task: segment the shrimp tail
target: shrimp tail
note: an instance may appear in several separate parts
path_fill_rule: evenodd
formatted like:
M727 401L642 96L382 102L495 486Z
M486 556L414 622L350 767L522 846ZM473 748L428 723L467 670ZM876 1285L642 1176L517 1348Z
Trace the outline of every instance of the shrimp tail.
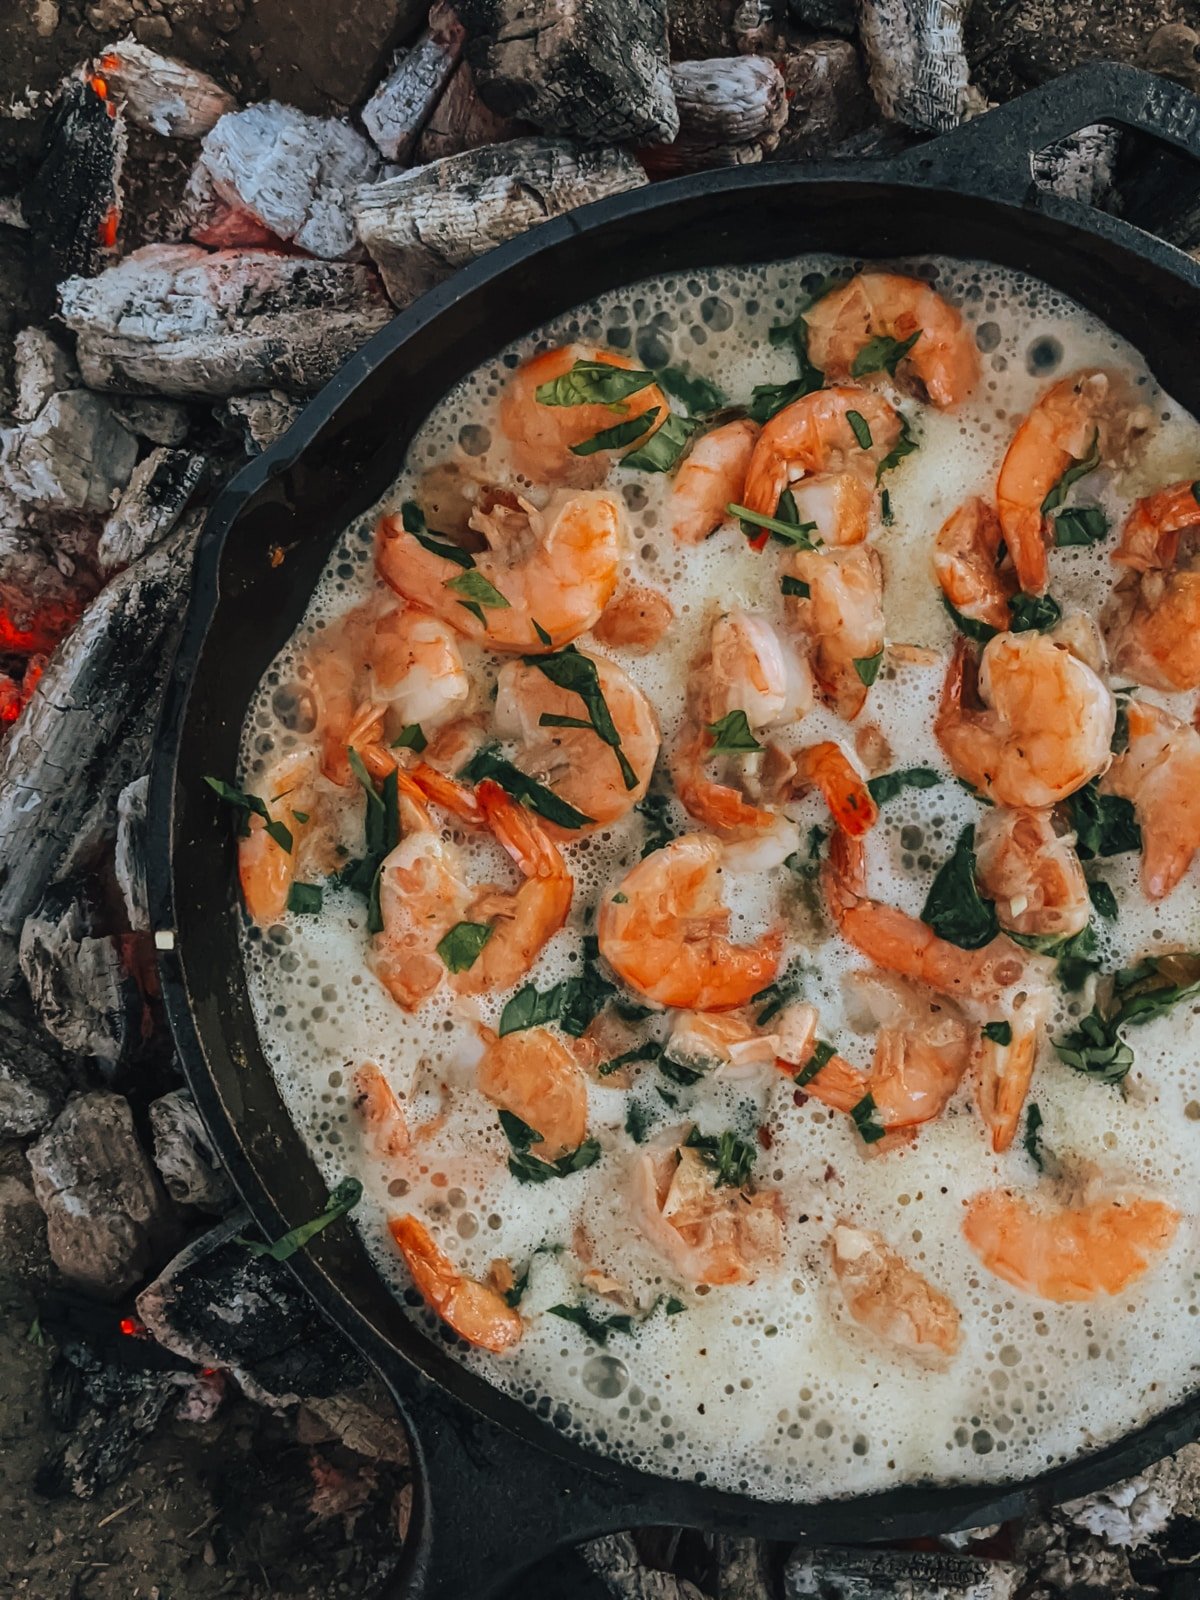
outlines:
M878 816L878 808L867 786L839 745L831 741L824 741L797 753L797 773L803 782L810 783L820 790L832 816L842 833L853 838L859 838L873 826Z

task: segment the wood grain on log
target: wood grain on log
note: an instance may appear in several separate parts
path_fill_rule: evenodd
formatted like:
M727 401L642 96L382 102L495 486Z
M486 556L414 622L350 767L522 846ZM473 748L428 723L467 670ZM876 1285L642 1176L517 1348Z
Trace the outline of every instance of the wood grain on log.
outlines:
M128 37L102 51L93 71L108 85L109 92L121 102L124 113L134 125L171 138L198 139L207 133L222 116L237 109L237 99L209 75L177 59L162 55Z
M100 569L109 574L129 565L170 532L177 524L207 468L207 457L201 454L158 446L135 467L118 504L107 519L99 543L97 556Z
M181 445L187 436L191 425L191 417L186 407L181 402L145 397L115 397L112 403L114 413L126 428L140 438L153 444L174 447Z
M276 387L298 396L318 390L362 343L387 322L392 314L374 273L367 267L258 252L210 252L188 245L149 245L137 251L94 279L71 278L61 288L62 318L78 336L77 355L85 381L93 388L155 392L177 397L204 396L221 399L232 393Z
M13 345L13 357L15 400L13 414L18 421L32 421L54 393L78 386L78 377L73 358L45 329L28 327L17 333Z
M668 28L670 55L673 60L693 60L724 56L735 51L732 23L739 0L668 0Z
M146 813L149 779L148 775L142 775L123 787L117 800L117 821L113 870L124 904L129 928L135 932L150 932L146 864Z
M301 408L279 390L268 390L231 397L221 413L222 421L238 436L248 456L258 454L283 435L296 419Z
M970 104L967 60L964 52L963 25L970 0L858 0L859 29L874 97L886 117L919 131L940 132L960 124Z
M748 164L761 160L764 153L774 148L788 116L784 79L777 66L761 56L739 56L673 63L670 76L679 112L679 133L672 143L644 147L639 154L651 176L665 176L707 167Z
M666 1572L656 1571L643 1565L632 1537L626 1532L592 1540L579 1547L579 1553L589 1568L600 1577L615 1600L706 1600L701 1591L690 1582Z
M1113 186L1120 144L1120 131L1112 125L1098 124L1084 129L1034 154L1032 162L1033 177L1038 184L1063 197L1094 205L1099 204Z
M189 1092L181 1088L169 1092L153 1102L149 1109L154 1161L169 1194L178 1204L192 1206L217 1215L226 1213L235 1201L235 1190L213 1149L204 1124Z
M473 70L468 62L461 60L420 135L413 153L414 164L422 165L486 145L512 140L530 132L529 125L513 118L501 116L485 104L478 91Z
M123 487L137 459L137 442L117 418L110 404L102 397L83 390L68 390L49 396L36 417L9 430L0 430L0 484L19 499L38 506L83 511L109 511L116 493Z
M869 92L860 57L854 46L846 40L826 39L788 52L779 62L786 87L788 118L773 156L779 159L810 159L826 155L869 124L877 114Z
M543 221L600 198L640 186L647 180L637 162L624 151L582 149L564 140L529 138L470 151L423 168L414 169L358 191L354 216L362 240L381 273L392 300L401 307L488 250Z
M437 2L431 9L428 27L414 46L403 52L362 110L361 121L376 148L387 161L405 164L411 158L418 138L454 75L462 54L464 31L450 5Z
M671 142L679 126L669 79L665 0L639 0L633 7L620 0L459 0L459 11L468 33L467 56L476 72L481 95L501 115L521 118L548 132L570 134L590 144Z
M829 1600L873 1600L881 1594L906 1594L922 1600L1012 1600L1021 1571L1013 1565L935 1551L854 1550L840 1547L798 1550L786 1564L784 1588L785 1600L805 1600L817 1593Z
M60 1111L73 1082L73 1076L65 1060L41 1032L6 1009L0 1009L0 1138L26 1138L43 1130Z
M37 1017L47 1034L67 1051L113 1065L125 1057L140 1034L142 996L125 963L121 941L102 930L98 918L98 902L87 883L54 885L36 910L27 915L20 934L19 959Z

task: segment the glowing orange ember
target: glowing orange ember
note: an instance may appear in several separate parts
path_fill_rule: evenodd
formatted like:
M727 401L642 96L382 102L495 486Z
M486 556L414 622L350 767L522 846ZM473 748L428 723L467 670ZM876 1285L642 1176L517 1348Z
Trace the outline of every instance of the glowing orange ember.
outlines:
M112 248L116 242L120 216L119 210L114 206L106 214L99 225L97 231L99 242L106 248Z

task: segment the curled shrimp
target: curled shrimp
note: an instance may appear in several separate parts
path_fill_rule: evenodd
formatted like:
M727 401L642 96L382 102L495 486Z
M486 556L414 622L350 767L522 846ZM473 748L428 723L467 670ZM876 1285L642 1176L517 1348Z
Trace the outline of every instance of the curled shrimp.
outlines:
M669 408L662 390L650 383L613 407L606 404L550 405L536 399L537 388L565 376L578 360L596 362L627 370L635 369L631 359L614 351L574 344L548 350L525 361L509 379L499 405L499 425L508 443L514 468L533 484L593 487L606 477L612 453L574 454L572 449L622 421L631 420L655 407L659 413L645 434L625 448L636 448L665 421Z
M672 487L668 512L676 543L688 545L701 543L728 520L727 506L731 503L740 503L749 463L759 432L759 425L748 419L738 419L711 430L700 438L678 468Z
M850 471L867 482L873 482L876 469L898 441L903 423L899 414L884 398L870 390L847 387L818 390L786 405L765 424L756 443L745 479L743 504L752 511L774 516L781 496L793 476L797 478ZM767 541L766 531L752 543L759 548Z
M1060 1303L1087 1301L1121 1292L1143 1275L1171 1242L1179 1222L1179 1213L1165 1202L1140 1195L1114 1195L1057 1206L1006 1189L982 1192L969 1201L962 1228L967 1242L982 1264L998 1277L1031 1296Z
M1047 583L1047 549L1052 528L1044 504L1068 469L1096 455L1098 462L1112 462L1122 447L1128 431L1130 396L1126 383L1113 373L1097 369L1080 371L1057 382L1044 391L1017 430L1009 446L997 482L996 501L1004 538L1022 590L1029 594L1043 594Z
M978 1069L977 1100L982 1117L991 1135L993 1151L1000 1154L1012 1146L1027 1096L1050 1009L1051 997L1047 986L1034 982L1028 988L1013 995L1003 1007L999 1021L1008 1023L1009 1035L1005 1042L981 1031L976 1048Z
M619 749L602 740L592 723L580 695L551 681L536 664L513 661L503 667L498 677L494 722L499 737L520 741L514 762L589 820L584 826L565 830L549 822L544 825L552 836L577 838L592 827L609 824L624 816L646 793L660 747L660 732L656 713L641 689L612 661L580 652L580 660L594 663L598 683L619 743ZM561 726L561 719L572 719L584 726Z
M395 1158L408 1152L411 1142L407 1120L391 1084L377 1065L369 1062L358 1066L353 1079L355 1093L354 1106L360 1117L374 1154L383 1158Z
M622 500L608 493L558 491L541 511L525 500L515 508L503 505L472 514L472 525L483 534L490 547L472 558L469 568L430 549L404 528L402 516L383 516L376 530L376 566L385 583L414 605L434 614L457 632L499 651L535 654L563 646L594 625L617 588L626 520Z
M777 1193L716 1186L713 1174L694 1147L663 1141L642 1149L636 1158L633 1175L634 1209L643 1231L687 1283L721 1286L754 1281L763 1269L774 1265L781 1255L783 1240L780 1200Z
M1141 878L1145 895L1152 900L1162 899L1181 881L1200 845L1200 736L1194 728L1160 707L1133 700L1128 707L1128 743L1125 752L1116 758L1101 784L1105 791L1132 801L1142 836Z
M406 1263L414 1285L434 1312L455 1332L476 1347L499 1353L518 1343L525 1328L521 1317L495 1289L459 1273L416 1216L410 1214L390 1219L389 1230Z
M1115 670L1141 683L1168 691L1200 688L1200 563L1194 536L1200 529L1200 509L1193 481L1187 480L1138 500L1131 512L1112 560L1129 571L1114 591L1103 618Z
M936 537L934 549L934 571L947 601L963 616L1004 632L1010 625L1009 602L1017 591L1017 579L1010 560L1002 558L1003 532L998 515L988 502L978 497L969 499L944 522Z
M794 753L795 774L792 782L794 787L815 787L821 792L831 816L840 828L853 837L860 837L873 826L878 816L878 807L865 782L841 746L833 741L823 741Z
M549 1163L578 1148L586 1137L588 1104L586 1078L572 1053L558 1037L543 1027L510 1033L490 1041L478 1065L476 1083L480 1092L488 1099L518 1117L541 1137L532 1153Z
M982 892L994 902L1001 928L1020 935L1067 938L1080 933L1090 920L1091 904L1086 880L1076 852L1074 834L1056 830L1052 810L994 807L986 810L976 829L977 879Z
M978 665L961 639L946 676L934 730L954 773L995 802L1011 807L1045 807L1058 803L1108 767L1116 713L1115 697L1098 673L1076 653L1076 642L1062 628L1052 633L1000 633L987 642Z
M873 486L860 475L850 470L802 479L790 486L798 519L801 524L811 524L814 539L827 546L847 546L860 543L868 537L874 500Z
M274 826L269 832L266 820L256 814L247 817L249 831L238 840L238 871L245 907L252 920L261 927L279 921L285 913L291 887L296 880L304 846L314 828L313 815L316 808L316 759L311 749L305 748L287 753L275 763L254 786L254 793L265 802ZM280 825L292 836L290 848L278 836Z
M933 1286L877 1233L842 1222L836 1225L830 1239L833 1270L851 1318L889 1344L920 1357L946 1358L955 1354L960 1344L960 1314L947 1296Z
M681 836L645 857L602 900L597 921L600 952L624 982L659 1005L697 1010L730 1010L745 1003L775 978L782 948L780 933L772 932L751 946L733 944L727 936L731 913L721 900L719 879L724 851L720 841L706 834Z
M795 550L785 559L783 571L807 587L807 594L787 598L787 611L806 647L822 700L846 720L853 720L863 708L868 694L868 678L885 643L881 562L876 550L864 545L822 552Z
M781 1050L778 1033L766 1033L741 1014L730 1012L708 1012L683 1010L675 1013L663 1053L666 1059L695 1072L703 1073L715 1068L728 1069L728 1076L755 1073L761 1066L773 1064Z
M629 585L618 592L592 630L593 639L610 647L631 649L641 652L649 651L666 635L675 619L675 611L668 598L660 591L645 585Z
M974 338L958 311L922 280L893 273L863 272L819 299L804 316L808 329L808 352L811 360L827 377L837 380L859 376L855 363L870 342L882 338L900 343L914 340L896 368L896 377L939 408L956 406L970 394L979 378L980 362Z

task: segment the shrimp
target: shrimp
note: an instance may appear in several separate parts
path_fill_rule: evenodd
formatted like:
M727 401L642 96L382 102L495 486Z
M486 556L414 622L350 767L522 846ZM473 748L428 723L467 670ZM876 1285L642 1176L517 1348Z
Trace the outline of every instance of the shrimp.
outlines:
M969 499L944 522L935 539L934 570L947 602L962 615L1003 632L1010 624L1009 602L1017 591L1017 579L1010 560L1001 558L1003 533L998 515L988 502L979 497Z
M869 482L900 436L903 419L884 398L870 390L845 387L818 390L786 405L765 424L756 442L746 476L742 503L752 511L773 516L793 475L798 478L849 471ZM766 531L751 543L760 549L768 539Z
M541 1138L533 1154L549 1163L578 1148L586 1138L588 1103L586 1077L570 1050L549 1030L539 1027L492 1039L478 1065L476 1082L479 1092L532 1127Z
M995 903L998 920L1005 930L1024 936L1068 938L1080 933L1090 920L1091 906L1087 883L1075 849L1075 835L1056 831L1052 810L994 807L987 810L976 827L977 877L981 890Z
M763 1268L776 1264L782 1252L783 1239L781 1199L777 1193L716 1186L714 1176L695 1147L659 1141L637 1153L633 1176L635 1214L646 1236L688 1283L718 1286L752 1282Z
M574 454L572 449L613 426L657 408L658 413L647 431L625 448L640 446L666 419L670 408L659 386L650 384L614 405L599 403L553 406L537 399L537 388L565 376L577 361L597 362L626 370L635 370L631 359L614 351L574 344L548 350L523 362L506 385L499 407L499 427L507 440L514 469L534 484L550 484L589 488L598 485L607 474L612 453Z
M1136 1194L1106 1196L1053 1208L1027 1195L1002 1189L978 1193L968 1204L962 1228L968 1244L984 1266L1002 1280L1035 1297L1060 1303L1087 1301L1121 1292L1145 1273L1170 1243L1179 1222L1179 1212L1163 1201Z
M841 1222L836 1225L830 1239L833 1270L851 1318L888 1343L919 1356L937 1359L954 1356L960 1344L960 1315L953 1303L904 1260L878 1233Z
M776 977L782 948L780 932L774 930L752 946L736 945L727 938L730 915L720 896L719 880L723 853L721 842L709 835L693 834L680 837L642 859L602 900L597 921L600 952L623 981L659 1005L697 1010L729 1010L745 1003Z
M658 590L642 585L630 585L615 596L591 631L594 639L604 645L636 650L640 653L650 650L666 635L675 619L675 611L668 598Z
M740 502L749 462L759 433L759 425L748 419L738 419L716 428L701 437L679 467L672 488L668 513L676 543L688 545L702 543L728 519L727 505Z
M656 713L641 689L612 661L580 652L578 663L593 662L601 695L620 743L617 748L601 739L578 692L554 684L535 663L511 662L501 669L497 684L494 726L500 737L520 741L515 763L589 820L585 826L567 829L546 822L546 830L554 837L577 838L594 827L614 823L644 798L660 749L660 731ZM551 718L582 720L583 727L546 725Z
M460 634L500 651L536 654L563 646L596 624L617 587L626 523L623 501L611 493L558 491L541 511L524 499L516 509L504 506L473 514L472 524L484 534L490 548L470 558L470 567L430 550L404 528L401 516L383 516L376 531L376 566L385 583L414 605L434 614ZM489 590L500 599L486 599Z
M843 471L800 480L790 487L800 524L810 524L816 540L827 546L847 546L863 542L869 533L873 498L873 487L855 472Z
M1002 1153L1011 1147L1028 1092L1050 1009L1051 995L1048 986L1034 982L1026 989L1013 996L998 1020L1007 1023L1010 1031L1007 1042L1002 1042L981 1032L976 1047L978 1069L977 1100L982 1117L991 1134L993 1151Z
M840 745L832 741L823 741L795 752L795 784L819 788L833 819L844 832L858 838L873 826L878 816L878 807L866 784Z
M882 566L876 550L860 545L849 548L818 552L795 550L785 559L783 571L807 586L807 596L789 598L785 605L805 644L822 700L846 720L854 720L866 702L869 676L885 644L884 619L882 600Z
M978 667L961 638L946 676L934 730L954 773L994 801L1010 807L1045 807L1058 803L1108 767L1116 714L1115 697L1098 673L1075 653L1075 643L1060 629L1052 633L1001 633L988 640Z
M433 1311L455 1332L476 1347L499 1353L518 1343L525 1328L521 1317L495 1289L459 1273L416 1216L409 1214L389 1220L389 1230L406 1263L415 1286Z
M355 1107L361 1118L374 1154L387 1160L407 1153L411 1143L407 1120L389 1081L377 1065L367 1062L359 1066L354 1075Z
M1125 752L1116 758L1101 784L1105 791L1132 800L1142 835L1141 883L1147 898L1157 901L1169 894L1186 873L1200 844L1200 736L1194 728L1160 707L1135 701L1128 704L1128 744Z
M254 792L265 801L273 823L278 825L268 832L266 820L255 814L247 818L249 831L238 840L238 873L247 914L259 927L278 922L285 913L292 884L296 881L302 844L313 828L312 814L315 808L316 759L311 749L293 750L278 760L255 786ZM290 848L285 846L275 834L284 827L291 836Z
M923 398L941 409L956 406L970 394L979 378L980 362L973 335L957 310L922 280L893 273L862 272L818 300L803 316L808 328L808 352L811 360L827 377L839 380L860 375L856 368L867 344L882 337L900 344L913 340L896 371Z
M1047 583L1047 551L1052 525L1046 514L1046 502L1068 469L1096 455L1097 464L1114 460L1129 433L1131 397L1123 378L1103 370L1083 370L1060 380L1045 390L1018 428L1010 444L997 481L996 502L1003 535L1022 590L1029 594L1043 594Z
M1200 555L1194 535L1200 533L1200 510L1194 482L1186 480L1137 501L1125 525L1121 543L1111 559L1130 570L1114 591L1103 617L1115 669L1143 684L1169 691L1200 688ZM1187 537L1187 550L1181 561L1181 542Z
M1002 935L977 950L967 950L937 937L924 922L866 896L865 848L863 842L839 830L832 837L821 879L829 914L844 938L878 967L919 982L948 997L987 1001L1020 981L1027 968L1027 956Z
M780 1052L779 1034L762 1032L741 1014L725 1012L678 1011L673 1018L669 1037L663 1052L666 1059L695 1073L703 1073L714 1068L728 1068L727 1076L743 1076L757 1072L759 1066L772 1064Z

